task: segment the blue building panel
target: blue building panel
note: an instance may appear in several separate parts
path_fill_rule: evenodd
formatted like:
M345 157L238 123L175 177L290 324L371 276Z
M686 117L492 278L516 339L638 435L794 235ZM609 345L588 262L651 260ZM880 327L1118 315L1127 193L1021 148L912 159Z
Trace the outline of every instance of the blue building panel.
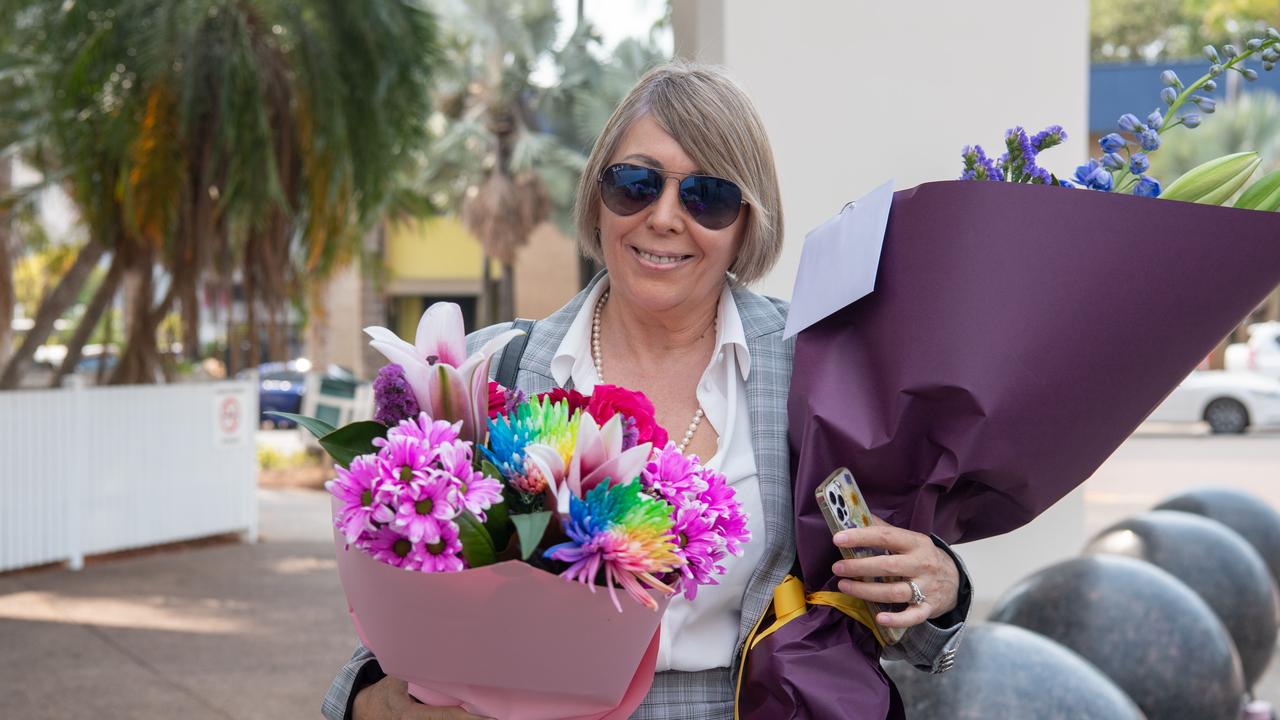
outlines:
M1092 136L1115 131L1117 119L1126 112L1144 117L1153 110L1166 108L1159 96L1162 87L1159 75L1166 69L1172 69L1184 83L1192 83L1208 71L1209 63L1204 58L1154 64L1140 63L1096 63L1091 66L1090 77L1089 125ZM1232 72L1230 81L1225 75L1218 77L1218 89L1212 93L1201 93L1223 101L1229 82L1238 82L1241 92L1269 91L1280 95L1280 69L1267 72L1261 70L1260 63L1252 61L1246 65L1259 72L1259 80L1252 82L1245 81L1238 73Z

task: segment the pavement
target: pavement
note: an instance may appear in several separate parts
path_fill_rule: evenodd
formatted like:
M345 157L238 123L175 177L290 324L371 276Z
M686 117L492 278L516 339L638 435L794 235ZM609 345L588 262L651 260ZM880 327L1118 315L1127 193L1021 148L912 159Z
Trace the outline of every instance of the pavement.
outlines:
M256 545L231 542L175 549L91 563L77 573L54 566L0 576L0 717L60 720L65 718L227 720L317 718L322 697L336 671L356 644L337 573L328 521L329 503L324 493L305 490L260 490L260 536Z
M251 545L232 541L185 545L90 562L78 573L56 565L0 575L0 717L27 720L97 718L116 720L164 718L239 720L317 718L323 693L355 643L333 557L327 495L316 490L259 490L260 541ZM1250 489L1280 509L1280 434L1226 438L1154 433L1131 438L1086 485L1086 524L1093 530L1125 515L1144 510L1163 497L1192 485L1217 484ZM1273 662L1258 689L1258 697L1280 703L1280 662ZM990 605L973 608L972 620L985 618Z

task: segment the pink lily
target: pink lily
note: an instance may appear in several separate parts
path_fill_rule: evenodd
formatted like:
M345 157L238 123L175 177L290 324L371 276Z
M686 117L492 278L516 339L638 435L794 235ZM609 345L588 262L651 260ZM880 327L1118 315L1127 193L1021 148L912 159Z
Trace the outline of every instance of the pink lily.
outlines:
M372 339L370 344L392 362L400 365L421 409L433 419L462 423L460 438L474 442L483 442L488 418L488 379L492 355L522 332L514 329L500 333L482 346L478 352L467 358L464 322L459 305L440 301L431 305L424 313L418 325L414 344L407 343L385 327L372 326L363 329Z
M548 486L556 500L557 512L568 515L571 496L580 498L598 484L607 480L612 484L624 483L639 476L651 453L653 443L644 443L623 451L623 436L622 415L615 415L603 426L598 425L592 416L584 412L581 417L574 453L567 469L563 469L563 464L555 453L536 450L539 446L531 445L526 448L526 463L533 462L550 479Z

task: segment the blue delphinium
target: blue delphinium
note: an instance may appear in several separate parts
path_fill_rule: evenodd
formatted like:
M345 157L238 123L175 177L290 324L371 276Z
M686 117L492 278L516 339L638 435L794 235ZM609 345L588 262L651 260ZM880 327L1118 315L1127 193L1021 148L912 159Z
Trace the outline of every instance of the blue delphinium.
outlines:
M1078 185L1096 190L1109 191L1112 186L1112 179L1111 175L1099 160L1092 159L1087 163L1076 168L1074 180Z
M1203 123L1203 115L1216 111L1216 100L1199 92L1212 93L1218 89L1217 76L1234 71L1249 81L1258 79L1258 71L1244 66L1245 60L1257 56L1264 71L1271 71L1280 61L1280 31L1268 27L1265 36L1248 40L1242 49L1232 45L1204 47L1204 56L1212 64L1203 76L1188 85L1171 69L1160 73L1162 88L1159 94L1165 110L1156 109L1144 118L1126 112L1117 121L1118 132L1109 133L1098 141L1103 156L1078 167L1072 179L1056 178L1038 165L1038 153L1067 139L1060 126L1051 126L1031 137L1020 127L1008 130L1005 137L1006 153L993 164L979 146L965 147L963 179L1003 180L1013 182L1055 184L1065 187L1084 187L1097 190L1131 193L1147 197L1158 197L1161 191L1161 182L1147 174L1151 165L1147 155L1161 148L1162 134L1180 125L1192 130ZM1187 104L1193 112L1179 112Z
M1141 175L1148 170L1150 164L1146 153L1134 153L1131 158L1129 164L1129 172L1135 175Z

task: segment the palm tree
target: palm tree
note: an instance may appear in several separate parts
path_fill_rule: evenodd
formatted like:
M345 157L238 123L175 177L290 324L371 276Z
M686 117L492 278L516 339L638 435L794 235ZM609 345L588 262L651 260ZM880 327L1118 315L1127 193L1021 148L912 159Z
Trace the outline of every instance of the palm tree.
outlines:
M620 44L613 62L605 62L590 50L600 39L579 14L577 27L564 48L552 49L558 20L552 0L478 0L441 2L437 6L453 32L444 40L449 69L438 88L431 149L427 158L423 184L436 209L457 212L485 250L484 282L490 323L514 317L513 265L516 253L539 223L551 219L568 232L571 205L585 157L613 107L644 70L663 59L652 45L633 39ZM491 261L502 268L496 301L491 299ZM545 64L554 68L554 82L539 82L536 69Z
M550 53L558 20L552 0L472 0L466 3L444 1L436 3L451 30L444 43L450 71L442 76L437 91L438 114L432 119L433 140L426 161L423 184L436 209L459 213L465 225L478 239L486 253L483 273L489 322L514 316L514 265L516 249L525 244L534 228L551 215L546 177L579 172L585 158L542 130L536 114L537 98L545 91L532 80L536 64ZM502 269L496 300L493 296L491 261Z
M416 0L311 0L80 0L76 3L0 1L0 13L25 30L0 77L12 77L3 88L20 101L0 121L0 142L21 145L49 181L63 184L79 206L90 238L83 251L87 273L108 251L113 258L105 280L87 306L76 339L87 338L119 285L126 290L126 348L112 382L146 382L164 367L156 346L156 327L175 305L182 310L185 354L195 357L201 288L242 287L247 319L242 329L229 328L229 346L244 334L251 364L266 356L285 358L288 306L306 302L308 284L358 256L360 236L388 209L425 141L432 71L438 58L435 17ZM13 386L16 362L48 336L32 330L0 380L0 387ZM53 292L37 318L62 314ZM67 277L71 297L84 279ZM233 370L241 357L232 349Z

